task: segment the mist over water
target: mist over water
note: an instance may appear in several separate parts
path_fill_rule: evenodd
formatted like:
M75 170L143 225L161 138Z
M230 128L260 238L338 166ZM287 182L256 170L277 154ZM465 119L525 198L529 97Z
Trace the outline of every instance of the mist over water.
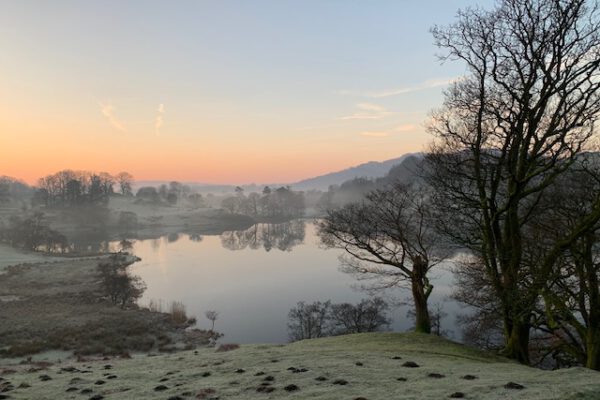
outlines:
M338 258L342 251L320 247L314 224L310 221L295 220L284 224L258 224L247 230L226 232L221 235L192 236L185 234L166 236L159 239L135 241L131 251L143 260L132 266L132 272L140 276L148 286L139 304L145 305L151 301L161 301L165 307L172 301L182 301L186 306L189 315L198 317L198 327L208 329L211 323L203 317L206 310L217 310L220 314L214 329L225 334L222 342L251 343L280 343L288 341L287 312L299 301L309 302L331 300L335 303L342 302L357 303L369 294L355 289L357 279L340 271ZM454 316L459 306L447 300L452 275L442 267L433 273L435 278L431 304L441 302L448 316L443 322L443 329L454 330ZM392 306L390 314L393 320L392 329L398 331L410 329L412 322L406 318L407 306ZM386 291L386 297L404 301L410 294L408 290L396 289Z

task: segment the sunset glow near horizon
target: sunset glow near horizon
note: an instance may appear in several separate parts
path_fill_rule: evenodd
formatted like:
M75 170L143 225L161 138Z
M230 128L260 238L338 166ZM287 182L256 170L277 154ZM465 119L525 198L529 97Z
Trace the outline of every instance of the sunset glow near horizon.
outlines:
M175 1L112 1L7 1L0 3L0 173L35 183L39 177L64 169L116 172L129 171L138 180L168 180L231 184L292 182L370 161L394 158L408 152L422 151L430 140L424 126L429 112L442 103L442 92L448 83L466 73L459 63L439 64L429 29L435 24L451 24L457 10L474 4L466 0L409 2L399 1L350 2L344 1Z

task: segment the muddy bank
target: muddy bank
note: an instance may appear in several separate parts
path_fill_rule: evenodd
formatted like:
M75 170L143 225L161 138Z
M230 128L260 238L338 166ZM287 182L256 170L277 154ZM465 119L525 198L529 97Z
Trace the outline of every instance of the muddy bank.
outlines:
M66 350L80 355L91 354L113 355L139 351L170 351L207 343L207 335L197 335L192 339L186 332L186 324L174 321L171 315L138 308L134 306L124 309L114 305L105 298L97 270L98 263L107 260L109 256L68 258L51 261L10 266L0 276L0 357L24 356L46 350Z

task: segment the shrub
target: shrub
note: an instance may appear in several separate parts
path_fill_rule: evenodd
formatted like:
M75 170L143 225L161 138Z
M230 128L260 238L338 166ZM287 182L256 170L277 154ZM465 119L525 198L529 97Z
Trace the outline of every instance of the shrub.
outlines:
M163 305L162 300L157 300L151 299L148 304L147 309L152 312L161 313L163 313Z
M241 347L237 344L222 344L215 350L218 352L225 352L235 350Z
M126 229L136 229L138 225L138 218L136 213L128 211L120 211L118 219L118 223L119 227Z
M378 297L375 297L370 299L366 299L355 305L347 303L335 304L331 307L331 313L330 317L334 334L346 334L378 331L383 327L389 325L390 321L387 317L386 313L390 306L382 299Z
M67 252L69 245L67 239L64 235L50 228L47 224L43 213L37 212L29 216L23 218L16 216L10 216L8 227L0 232L0 238L9 243L15 247L36 251L41 249L50 252Z
M154 187L142 187L136 192L136 197L138 200L145 201L153 203L157 203L160 202L160 197L156 188Z
M311 304L307 304L303 302L298 302L296 306L289 311L288 318L288 327L290 338L293 341L327 336L329 318L331 305L330 301L324 302L315 302Z
M379 331L390 323L386 313L390 306L383 300L377 296L354 305L349 303L333 304L329 301L323 302L315 302L311 304L300 302L290 310L288 317L288 324L289 336L292 341L329 336L365 332Z
M186 309L185 305L181 302L175 301L171 303L170 310L171 320L175 323L180 325L184 324L188 321L188 317L186 313Z
M20 357L24 356L38 353L46 348L46 344L40 341L31 341L29 342L25 342L12 345L8 349L0 351L0 355L1 354L8 357Z
M116 254L110 258L107 262L102 262L98 264L98 268L100 275L102 288L105 294L113 304L119 305L123 308L130 304L134 304L142 295L146 288L146 286L140 277L129 274L127 270L127 264L124 264L120 257Z
M218 312L213 310L208 310L210 311L206 311L205 314L206 318L211 321L212 325L210 330L213 331L214 329L215 322L218 318L219 314Z

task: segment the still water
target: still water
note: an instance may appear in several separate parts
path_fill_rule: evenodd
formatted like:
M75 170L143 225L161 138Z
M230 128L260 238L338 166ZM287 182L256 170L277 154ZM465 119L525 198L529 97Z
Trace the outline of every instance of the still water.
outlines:
M146 305L152 300L167 305L174 300L186 304L188 315L197 317L199 328L210 329L210 322L203 316L206 310L215 310L220 313L214 329L225 334L222 342L249 343L279 343L288 341L287 312L299 301L324 301L356 303L369 295L355 288L357 282L354 277L339 270L341 250L321 248L313 222L297 220L283 224L259 224L247 230L227 232L221 235L200 236L183 234L166 236L159 239L135 241L131 251L143 259L132 267L132 272L140 276L148 286L140 304ZM452 329L457 305L447 300L451 280L450 273L442 269L433 274L437 277L432 302L444 303L444 311L450 315L444 319L443 329ZM390 312L393 323L390 329L399 331L409 329L412 322L406 318L407 306L393 306ZM395 289L387 292L388 297L403 301L410 291Z

